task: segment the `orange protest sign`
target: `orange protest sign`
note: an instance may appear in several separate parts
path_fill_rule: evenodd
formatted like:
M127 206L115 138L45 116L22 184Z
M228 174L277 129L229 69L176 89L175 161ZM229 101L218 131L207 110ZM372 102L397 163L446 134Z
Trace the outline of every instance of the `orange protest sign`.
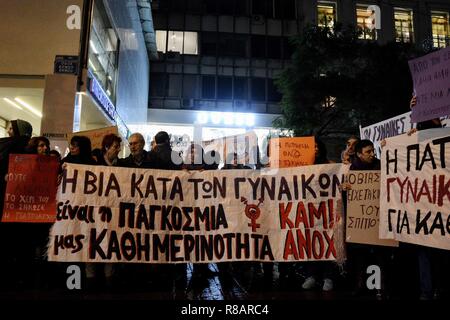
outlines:
M56 204L57 178L59 166L58 160L54 157L48 156L13 154L9 156L9 162L8 173L6 177L7 182L4 203L2 222L28 222L41 223L54 222L56 215Z
M283 168L290 167L295 167L314 164L315 156L315 140L313 136L309 137L300 137L290 138L286 137L280 138L272 138L270 141L270 166L273 167Z

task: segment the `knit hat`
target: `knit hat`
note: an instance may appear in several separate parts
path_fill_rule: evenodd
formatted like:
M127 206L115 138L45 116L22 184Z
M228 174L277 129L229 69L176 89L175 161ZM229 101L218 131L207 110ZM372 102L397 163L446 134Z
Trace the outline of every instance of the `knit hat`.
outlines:
M19 119L15 120L12 120L11 123L14 133L15 136L24 136L31 137L33 129L31 124L24 120Z

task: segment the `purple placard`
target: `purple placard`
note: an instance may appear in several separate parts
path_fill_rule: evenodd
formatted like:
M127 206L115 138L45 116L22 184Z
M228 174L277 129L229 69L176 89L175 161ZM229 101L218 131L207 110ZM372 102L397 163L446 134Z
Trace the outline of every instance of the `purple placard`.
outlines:
M413 80L414 86L414 91L417 98L417 103L412 111L411 122L420 122L444 116L450 115L450 46L419 58L409 61L409 65Z

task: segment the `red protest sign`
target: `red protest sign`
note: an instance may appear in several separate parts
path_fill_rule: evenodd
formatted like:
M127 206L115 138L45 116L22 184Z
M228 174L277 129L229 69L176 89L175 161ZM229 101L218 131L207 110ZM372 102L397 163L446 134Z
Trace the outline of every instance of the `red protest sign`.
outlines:
M56 214L56 201L57 179L59 164L56 158L48 156L13 154L9 156L9 162L8 173L6 177L7 184L6 189L4 203L2 222L24 222L43 223L54 222Z

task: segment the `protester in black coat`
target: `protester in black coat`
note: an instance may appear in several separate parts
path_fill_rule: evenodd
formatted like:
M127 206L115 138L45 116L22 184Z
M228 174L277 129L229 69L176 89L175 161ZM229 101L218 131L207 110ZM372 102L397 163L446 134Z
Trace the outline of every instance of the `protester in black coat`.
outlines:
M62 164L67 163L81 164L92 165L97 164L92 156L91 147L91 142L89 138L84 136L73 136L70 142L70 146L69 147L70 153L64 158L61 161Z
M148 154L150 164L150 168L156 169L171 170L180 170L182 160L180 156L174 151L172 149L170 145L170 138L167 132L161 131L156 134L154 139L155 143L154 147Z
M26 275L25 270L27 266L19 262L29 255L19 252L18 248L22 248L24 244L24 237L18 237L19 232L24 228L19 225L14 223L0 223L0 250L2 258L0 265L0 285L23 285ZM5 175L7 174L10 154L21 154L26 152L25 150L32 133L32 128L31 124L23 120L18 119L10 122L8 129L8 133L9 137L0 139L0 220L3 214L4 197L6 189Z
M12 120L8 128L8 133L9 137L0 139L0 219L3 212L3 205L4 193L6 189L6 183L4 178L8 170L9 156L11 154L18 154L25 153L25 150L32 133L32 128L31 124L26 121L18 119L19 120Z
M141 133L132 133L128 139L128 142L130 150L130 155L124 159L120 159L119 166L133 168L150 168L151 166L149 159L149 154L144 148L145 144L145 140Z
M375 157L375 155L373 143L369 140L361 140L356 144L355 149L356 157L353 161L351 165L350 170L380 170L381 165L380 160Z

